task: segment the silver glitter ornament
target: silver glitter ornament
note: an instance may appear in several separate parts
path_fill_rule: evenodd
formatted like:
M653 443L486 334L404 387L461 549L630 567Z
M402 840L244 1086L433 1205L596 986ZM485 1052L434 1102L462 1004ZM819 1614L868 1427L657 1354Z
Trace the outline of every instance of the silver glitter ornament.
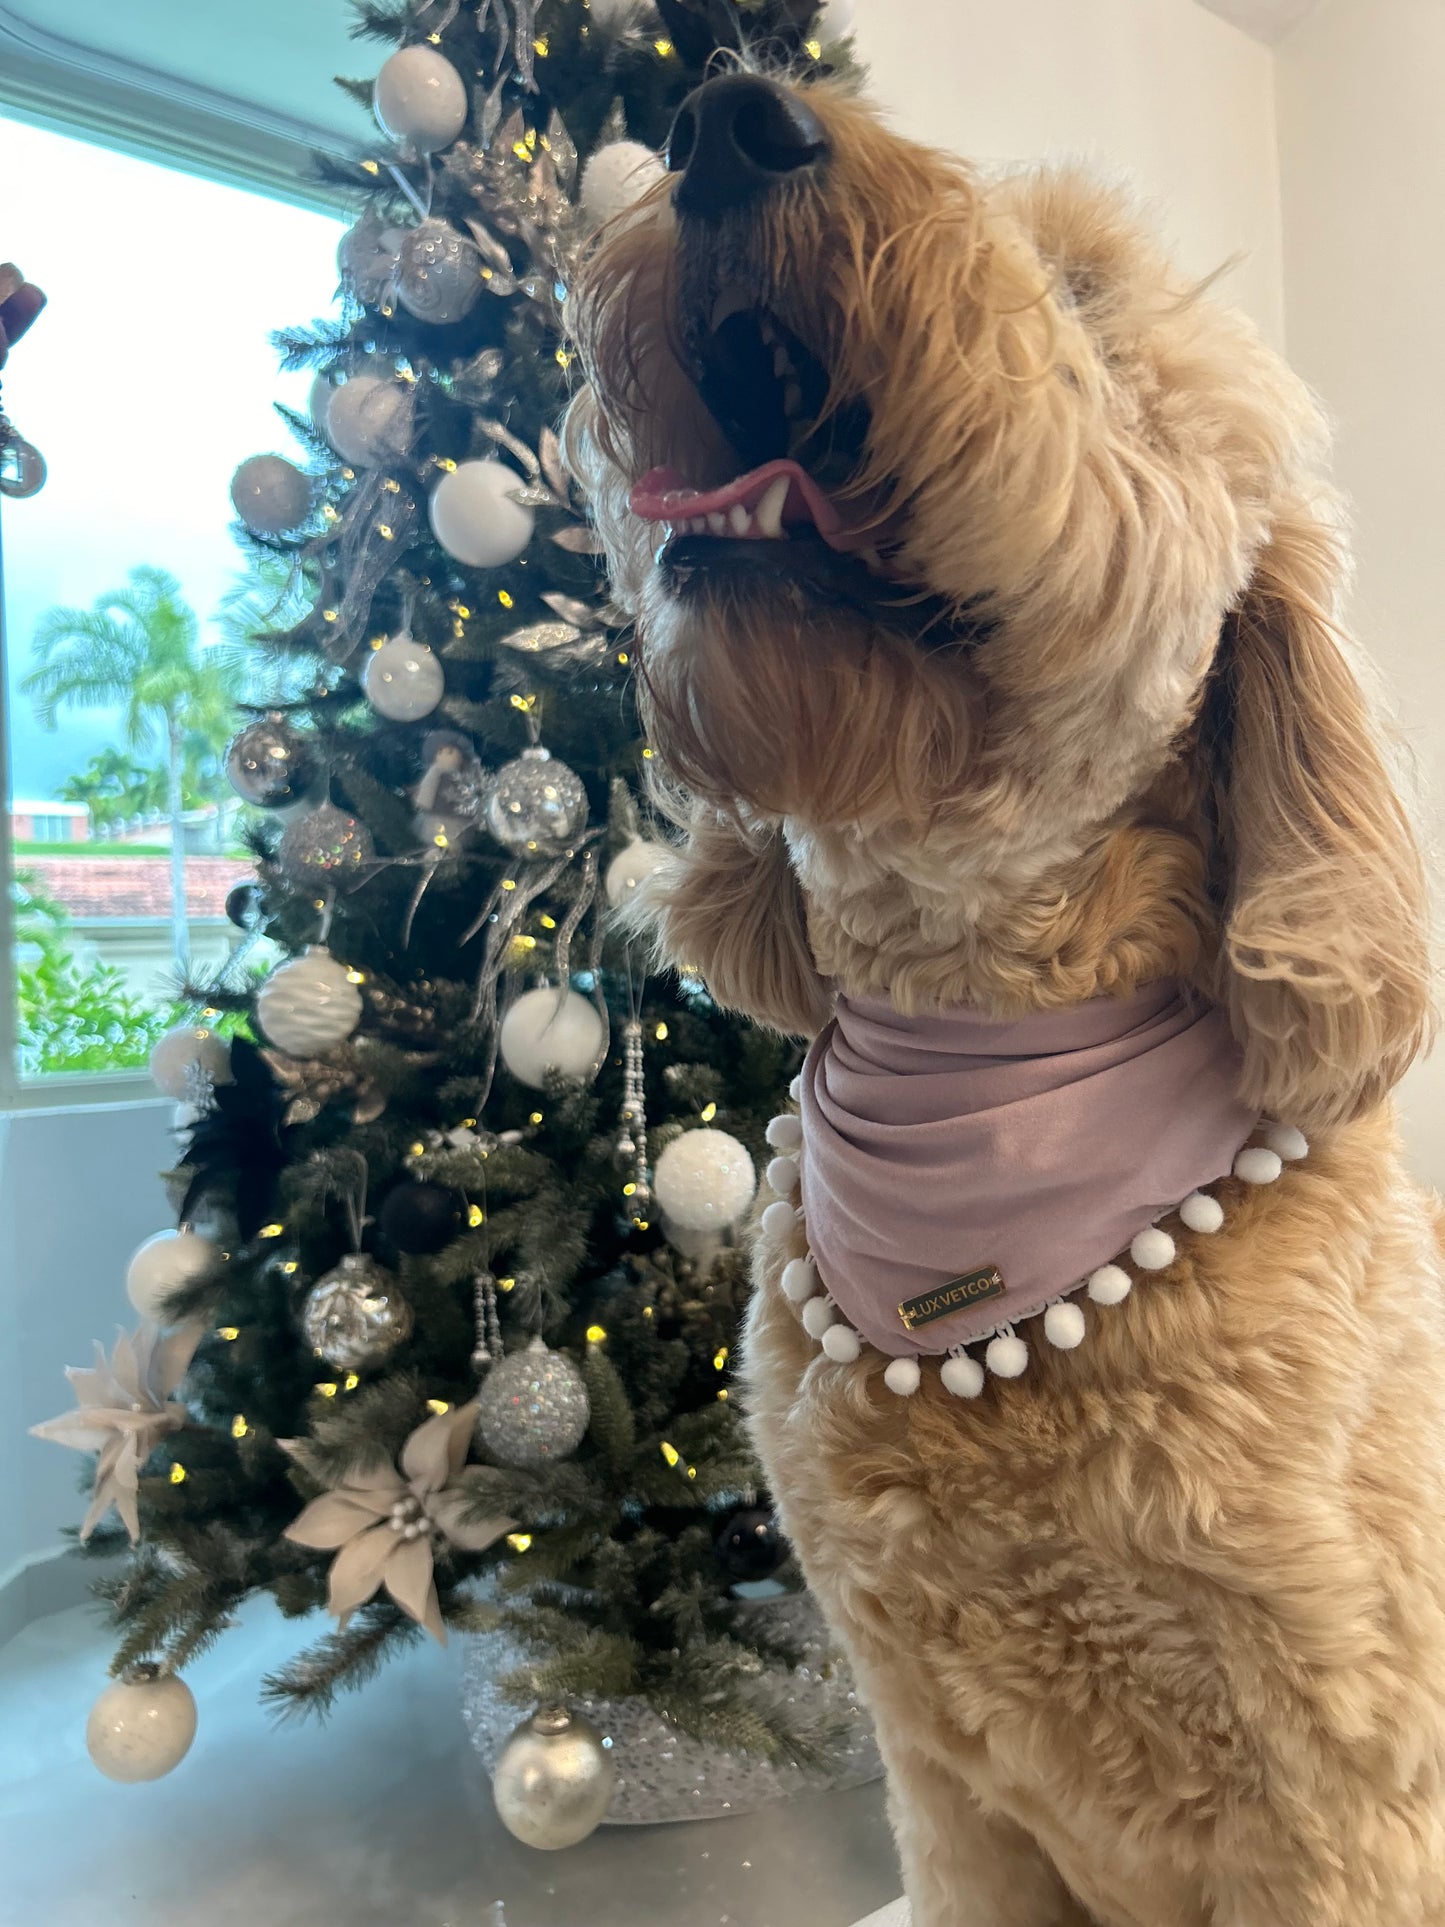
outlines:
M820 1724L835 1730L838 1738L824 1747L822 1764L809 1769L751 1754L732 1752L682 1733L643 1699L572 1697L572 1710L609 1738L618 1779L603 1823L609 1826L725 1818L759 1811L789 1797L868 1784L881 1778L883 1769L867 1712L809 1594L793 1593L760 1600L742 1607L741 1636L754 1615L803 1656L782 1678L799 1709L815 1709ZM515 1722L515 1704L504 1696L501 1684L533 1658L504 1631L464 1636L463 1713L474 1749L488 1772L497 1763Z
M565 1460L583 1439L590 1418L589 1402L581 1372L566 1354L551 1351L540 1337L534 1337L524 1350L497 1363L488 1374L478 1395L478 1438L495 1463L514 1468L532 1468Z
M374 210L368 209L351 229L342 237L337 249L337 268L344 286L362 303L374 305L383 299L395 275L405 234L403 229L386 224Z
M296 887L306 887L325 877L340 877L354 873L374 858L374 846L369 830L355 817L328 802L290 823L280 839L276 858L287 879Z
M310 1288L300 1318L305 1338L315 1352L337 1370L357 1370L380 1363L408 1338L413 1328L413 1312L393 1276L368 1254L350 1253Z
M316 775L313 745L279 713L271 713L246 726L233 740L226 754L226 773L233 789L245 802L261 808L278 808L298 802Z
M515 1729L500 1752L493 1774L493 1794L498 1813L508 1831L524 1843L539 1850L560 1850L577 1844L594 1831L606 1814L616 1778L608 1744L595 1726L558 1705L540 1708Z
M397 295L402 305L418 320L441 326L462 320L470 310L484 289L482 257L474 242L441 219L430 218L406 235L397 272Z
M573 847L587 825L588 799L582 780L568 767L552 758L548 750L535 745L498 770L486 808L487 826L499 843L516 854L557 856Z

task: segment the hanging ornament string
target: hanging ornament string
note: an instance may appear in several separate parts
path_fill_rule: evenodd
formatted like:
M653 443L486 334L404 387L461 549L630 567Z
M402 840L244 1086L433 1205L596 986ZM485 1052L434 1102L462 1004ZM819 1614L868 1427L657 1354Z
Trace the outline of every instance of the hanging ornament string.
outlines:
M434 178L430 155L426 159L426 185L425 198L420 197L400 169L393 163L387 162L387 170L422 222L430 218L434 186Z
M555 972L560 992L565 992L569 985L571 944L579 927L596 900L599 869L599 854L595 845L585 852L577 897L559 928L555 942Z
M497 1282L489 1263L477 1275L474 1281L475 1346L470 1361L480 1381L494 1363L503 1357L504 1350L497 1303ZM482 1221L486 1223L489 1215L485 1164L481 1176L481 1199Z
M625 952L629 1013L623 1032L624 1080L617 1153L629 1175L624 1190L634 1221L645 1219L651 1202L651 1188L649 1175L641 1010L641 978L634 965L631 944Z

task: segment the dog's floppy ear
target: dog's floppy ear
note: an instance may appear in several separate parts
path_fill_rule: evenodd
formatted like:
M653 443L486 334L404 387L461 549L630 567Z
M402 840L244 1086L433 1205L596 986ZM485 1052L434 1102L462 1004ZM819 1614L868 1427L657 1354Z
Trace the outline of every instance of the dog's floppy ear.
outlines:
M786 1034L812 1035L831 1017L832 995L816 968L809 945L802 894L780 831L769 827L750 828L696 798L687 817L687 840L670 862L640 885L630 920L652 925L662 957L674 966L698 972L717 1002Z
M1214 749L1225 904L1220 993L1245 1054L1244 1097L1270 1116L1308 1128L1346 1120L1374 1106L1398 1080L1432 1034L1426 900L1422 861L1365 699L1333 619L1343 575L1336 535L1309 509L1296 505L1277 520L1243 599L1226 622L1206 731Z

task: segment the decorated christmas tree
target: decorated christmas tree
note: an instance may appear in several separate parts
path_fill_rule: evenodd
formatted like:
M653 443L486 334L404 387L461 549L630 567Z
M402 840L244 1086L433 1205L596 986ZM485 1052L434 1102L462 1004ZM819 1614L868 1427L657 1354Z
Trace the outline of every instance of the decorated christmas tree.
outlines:
M512 1714L599 1697L634 1701L696 1740L805 1764L828 1748L834 1714L796 1689L797 1632L750 1609L736 1584L789 1572L730 1392L729 1366L748 1276L737 1233L787 1125L767 1133L798 1063L794 1045L727 1019L693 978L654 977L609 914L666 854L647 818L629 656L555 432L570 386L562 314L569 277L592 232L655 182L672 113L721 48L801 70L823 63L816 6L797 0L437 0L395 8L365 0L358 32L394 44L375 83L377 149L329 172L357 190L360 214L340 245L340 314L276 337L285 366L316 370L310 419L281 411L305 455L244 460L232 491L255 572L255 646L275 698L247 719L228 756L259 866L227 907L254 942L218 981L189 984L196 1015L156 1049L155 1078L184 1108L173 1190L178 1222L137 1251L126 1283L143 1325L74 1379L80 1409L41 1430L99 1454L85 1535L93 1551L130 1549L123 1573L102 1583L119 1627L115 1688L92 1730L99 1763L126 1778L164 1772L184 1750L196 1714L178 1673L257 1591L297 1618L326 1609L338 1623L263 1687L283 1711L320 1712L401 1646L450 1629L489 1633ZM264 978L254 964L263 935L282 954ZM169 1714L135 1741L137 1706ZM784 1154L770 1175L785 1194L794 1175Z

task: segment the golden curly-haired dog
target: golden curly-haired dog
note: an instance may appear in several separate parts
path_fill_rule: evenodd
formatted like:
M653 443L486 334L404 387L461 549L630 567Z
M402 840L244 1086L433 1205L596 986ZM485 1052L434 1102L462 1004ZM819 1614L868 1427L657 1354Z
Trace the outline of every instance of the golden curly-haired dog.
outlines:
M822 1358L778 1286L801 1233L761 1236L745 1366L752 1428L785 1525L876 1716L916 1927L1440 1927L1445 1921L1445 1302L1436 1205L1407 1180L1387 1096L1431 1030L1422 867L1335 615L1343 564L1320 469L1325 435L1311 397L1246 325L1176 279L1120 198L1066 172L995 179L889 132L866 106L829 82L802 91L743 71L707 83L678 116L667 179L607 230L574 298L586 382L567 425L572 461L593 492L618 596L638 617L644 703L687 840L651 903L666 954L702 973L718 999L786 1032L815 1033L838 993L884 995L903 1013L966 1006L996 1017L1063 1007L1175 977L1228 1011L1248 1103L1311 1134L1310 1155L1267 1188L1223 1181L1224 1229L1193 1239L1068 1353L1041 1348L1027 1373L965 1401L928 1376L914 1398L891 1396L875 1353L841 1366ZM820 485L737 503L730 478L784 456Z

